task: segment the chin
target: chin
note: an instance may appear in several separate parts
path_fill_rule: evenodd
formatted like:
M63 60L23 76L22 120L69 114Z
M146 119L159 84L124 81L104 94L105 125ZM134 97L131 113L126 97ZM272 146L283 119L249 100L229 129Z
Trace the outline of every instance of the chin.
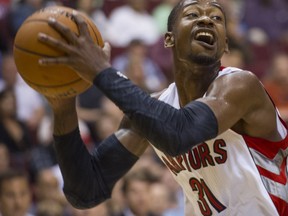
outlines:
M217 62L215 58L210 56L198 55L197 56L193 55L190 59L195 63L201 65L211 65L216 63Z

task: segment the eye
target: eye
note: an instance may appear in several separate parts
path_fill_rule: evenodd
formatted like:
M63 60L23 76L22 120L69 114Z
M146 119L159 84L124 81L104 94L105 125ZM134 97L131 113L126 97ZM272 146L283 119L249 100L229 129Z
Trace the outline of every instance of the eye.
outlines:
M223 20L221 16L212 16L211 19L218 21L222 21Z
M198 18L200 16L196 13L192 13L194 12L187 14L187 17L194 18Z

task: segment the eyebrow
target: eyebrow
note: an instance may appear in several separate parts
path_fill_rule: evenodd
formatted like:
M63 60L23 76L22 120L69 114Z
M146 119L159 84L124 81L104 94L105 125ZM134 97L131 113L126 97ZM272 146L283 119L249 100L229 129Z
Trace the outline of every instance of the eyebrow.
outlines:
M212 2L209 4L215 7L216 7L221 10L224 15L225 15L225 13L223 7L217 2Z
M225 15L225 13L223 7L217 2L213 2L215 1L209 3L210 5L215 7L221 10L224 15ZM198 0L191 0L193 1L189 3L182 8L184 8L189 7L187 6L198 4L199 3Z

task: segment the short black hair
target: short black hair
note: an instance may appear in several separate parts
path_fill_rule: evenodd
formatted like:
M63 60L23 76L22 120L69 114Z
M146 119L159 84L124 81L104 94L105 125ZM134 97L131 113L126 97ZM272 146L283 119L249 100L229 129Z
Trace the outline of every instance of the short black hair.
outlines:
M141 168L138 170L139 169L132 171L125 176L124 175L122 189L123 194L126 194L128 190L129 186L131 182L136 181L145 182L149 184L155 183L160 181L160 177L155 174L148 169L146 168Z
M183 1L181 0L181 1L177 3L170 13L168 17L167 25L167 29L170 33L171 32L176 21L178 17L179 12L180 8L181 10L182 8Z
M3 190L2 186L3 182L12 180L13 179L26 179L29 185L29 179L28 174L24 171L16 169L9 169L0 173L0 195L2 192L2 188Z

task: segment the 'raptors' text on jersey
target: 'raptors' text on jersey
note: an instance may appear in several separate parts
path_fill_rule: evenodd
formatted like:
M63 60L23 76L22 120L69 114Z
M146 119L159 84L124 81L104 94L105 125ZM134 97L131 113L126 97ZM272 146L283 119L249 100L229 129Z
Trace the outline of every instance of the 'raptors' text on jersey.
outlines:
M228 130L220 135L213 139L197 145L184 154L176 157L171 157L156 149L155 150L158 155L171 172L175 179L182 187L186 197L186 215L220 215L227 216L231 215L235 216L252 215L274 216L283 214L283 210L288 204L287 164L288 146L288 141L287 130L275 110L275 114L278 120L278 129L283 138L281 142L272 142L262 139L245 136L238 134L232 130ZM159 99L179 109L179 103L177 89L173 82L165 92L163 92ZM240 69L228 67L219 72L218 77Z

